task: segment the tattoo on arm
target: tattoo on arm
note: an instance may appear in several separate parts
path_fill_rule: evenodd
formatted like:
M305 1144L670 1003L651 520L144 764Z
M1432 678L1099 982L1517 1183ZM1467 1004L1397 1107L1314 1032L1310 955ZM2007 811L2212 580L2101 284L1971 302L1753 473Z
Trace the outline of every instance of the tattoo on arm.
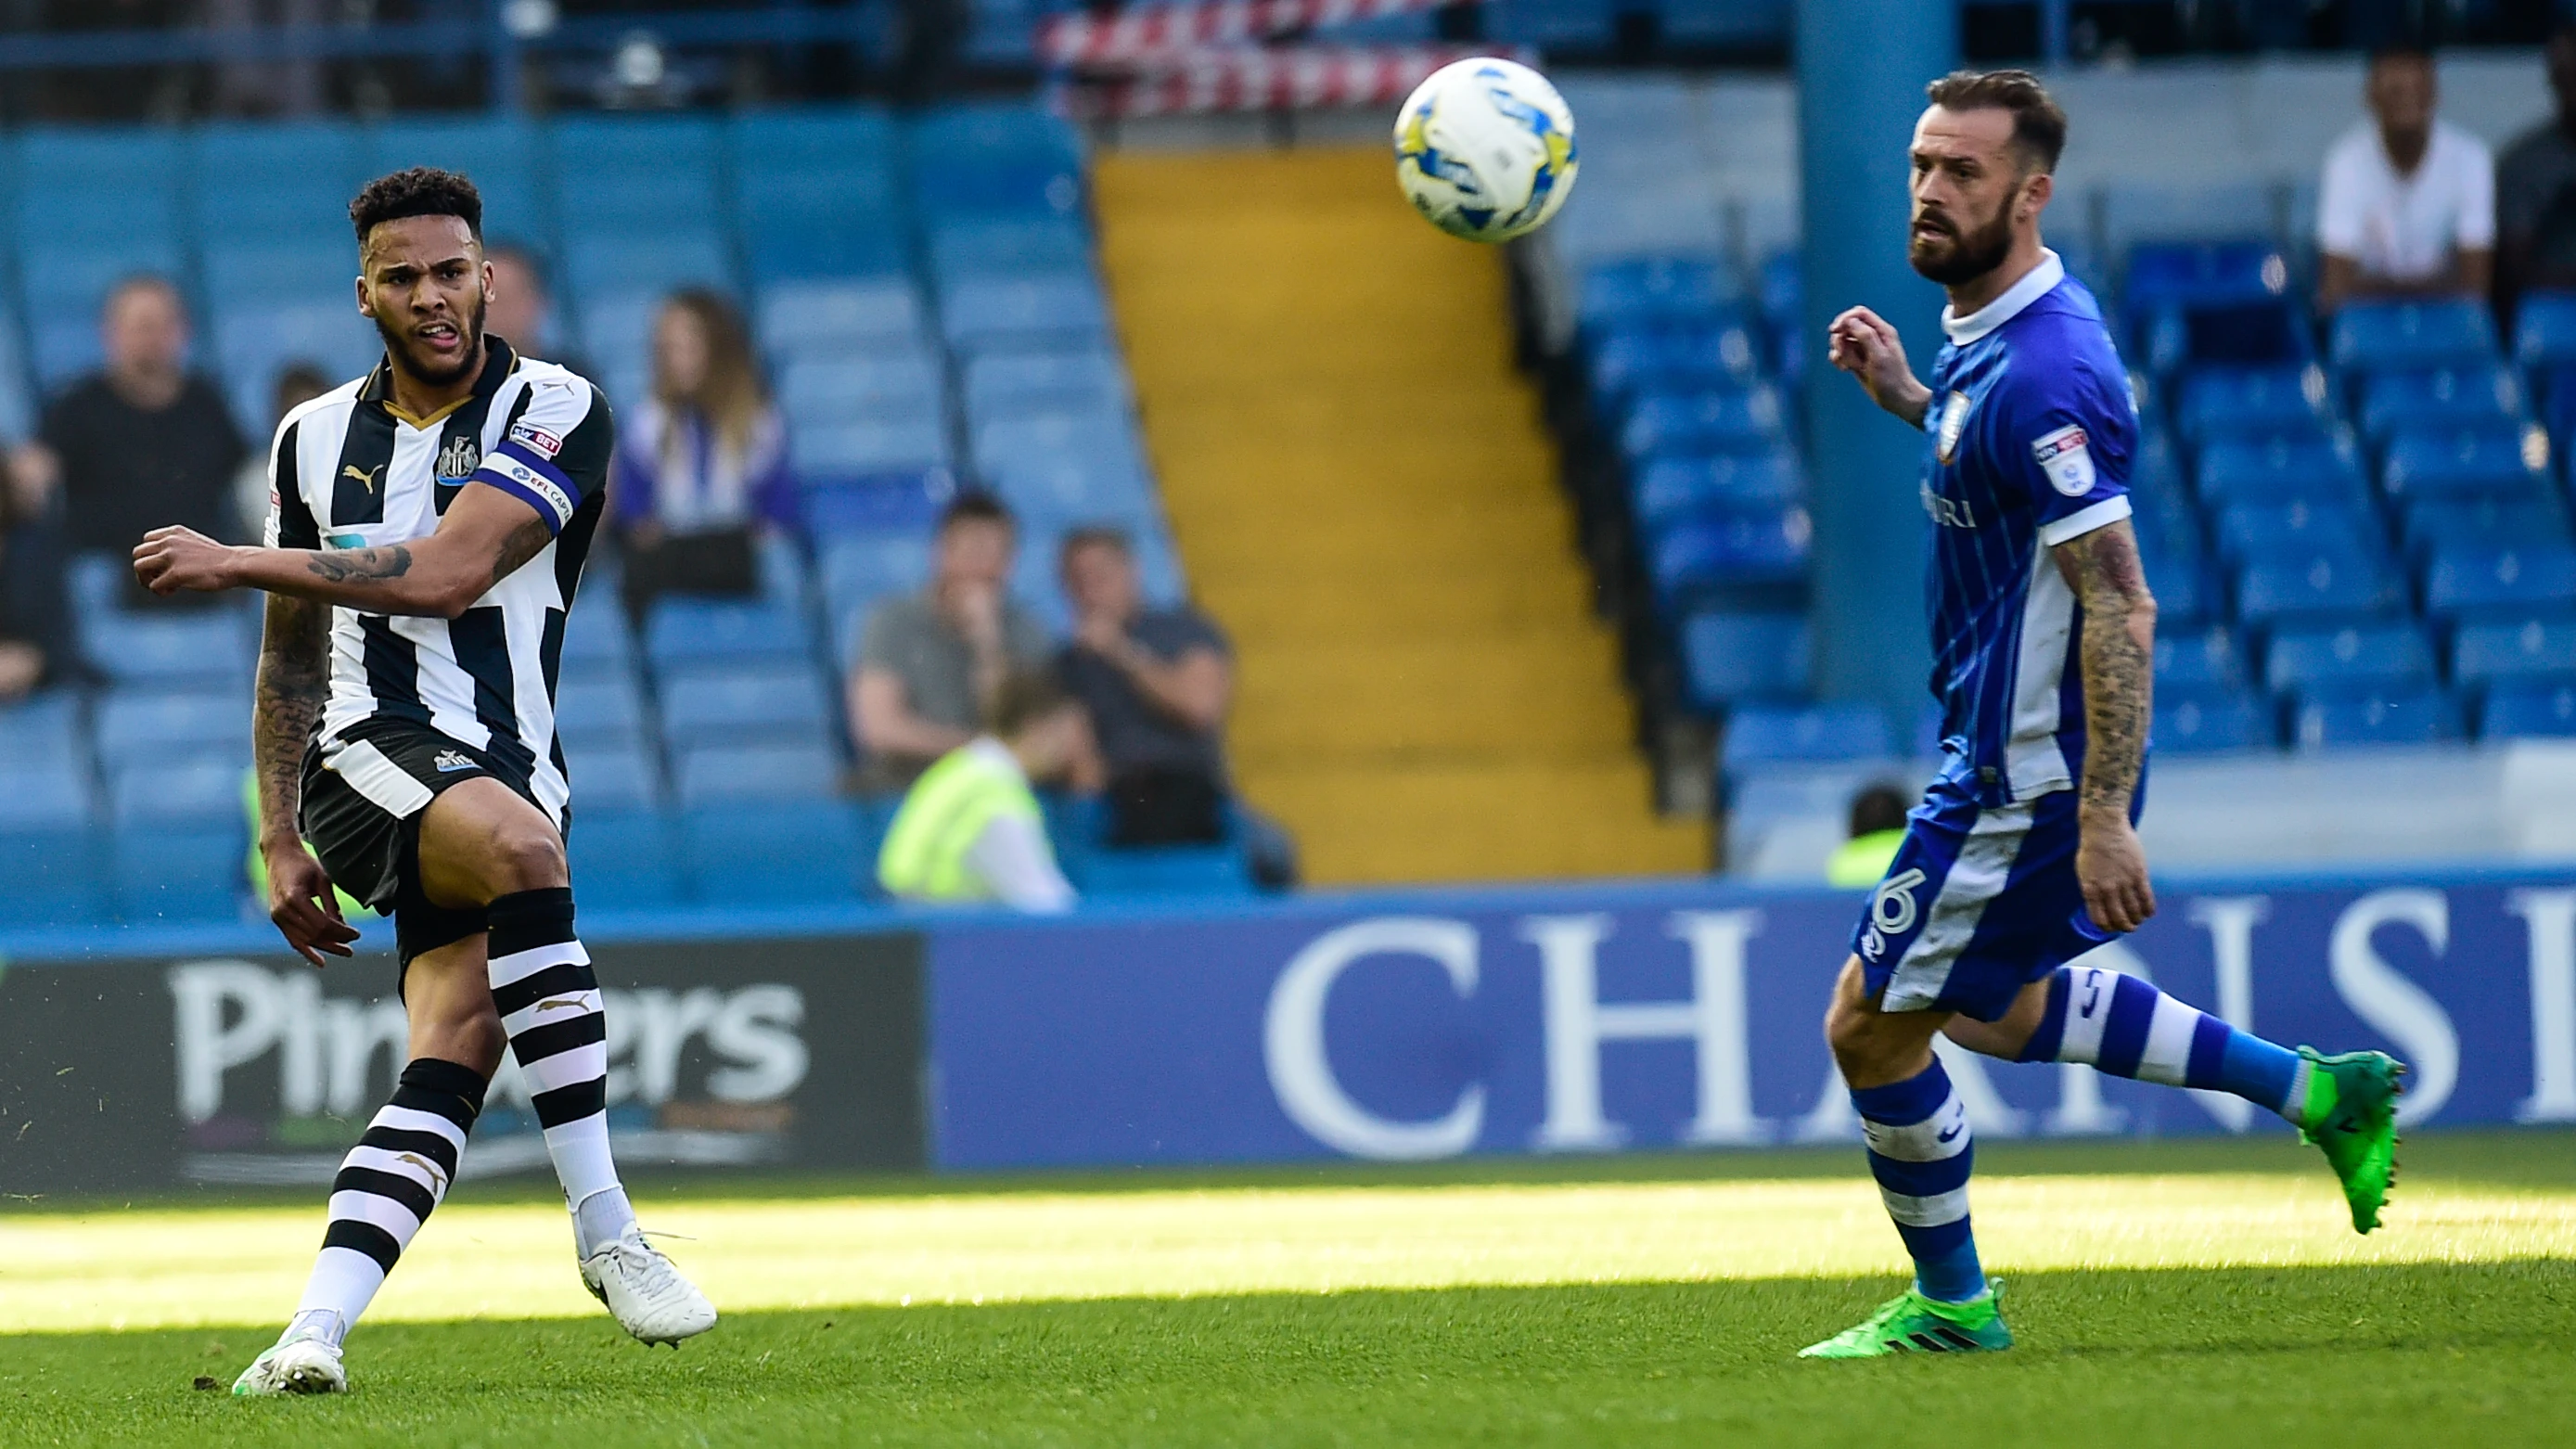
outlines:
M328 582L361 584L390 581L405 576L412 568L413 556L408 546L397 545L342 552L316 552L311 555L307 566L310 573Z
M273 593L267 601L264 637L257 678L254 741L262 837L295 833L300 801L302 760L327 698L327 633L330 605Z
M2151 714L2155 603L2147 586L2131 527L2125 520L2096 530L2055 549L2056 561L2083 609L2080 656L2089 738L2079 798L2082 809L2127 816L2142 764Z
M554 535L542 519L531 517L516 528L505 540L493 563L491 583L496 585L532 559L553 540Z

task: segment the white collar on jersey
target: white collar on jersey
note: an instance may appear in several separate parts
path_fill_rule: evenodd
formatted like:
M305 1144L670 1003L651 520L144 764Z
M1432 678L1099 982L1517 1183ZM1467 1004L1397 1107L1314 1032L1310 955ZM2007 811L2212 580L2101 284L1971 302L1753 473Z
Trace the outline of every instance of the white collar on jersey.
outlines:
M2041 261L2010 288L1979 310L1962 318L1945 306L1942 315L1942 326L1952 342L1963 346L1978 340L2017 315L2029 305L2058 285L2065 278L2065 267L2056 252L2043 248Z

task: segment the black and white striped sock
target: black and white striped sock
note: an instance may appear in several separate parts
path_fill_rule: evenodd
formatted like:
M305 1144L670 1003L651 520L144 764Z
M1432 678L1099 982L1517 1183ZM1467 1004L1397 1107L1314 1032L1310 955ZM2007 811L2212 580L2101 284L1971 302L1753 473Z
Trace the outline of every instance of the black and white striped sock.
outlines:
M366 1307L453 1180L468 1136L483 1103L486 1080L472 1069L450 1061L422 1057L405 1065L389 1103L380 1109L335 1176L324 1243L289 1331L318 1332L336 1344Z
M618 1178L610 1149L605 1104L607 1049L602 999L586 952L574 932L574 902L569 888L547 888L504 895L490 903L488 947L490 987L573 1217L578 1250L584 1258L632 1224L632 1212Z

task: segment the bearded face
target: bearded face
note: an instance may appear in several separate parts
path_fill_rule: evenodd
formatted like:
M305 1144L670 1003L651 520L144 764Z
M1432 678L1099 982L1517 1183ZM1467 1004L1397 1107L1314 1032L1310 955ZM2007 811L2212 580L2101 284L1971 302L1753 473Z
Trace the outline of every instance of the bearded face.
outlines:
M1917 199L1909 235L1908 260L1919 275L1946 288L1966 284L2002 265L2010 251L2013 237L2011 211L2020 189L2018 183L1983 217L1964 218L1942 203Z

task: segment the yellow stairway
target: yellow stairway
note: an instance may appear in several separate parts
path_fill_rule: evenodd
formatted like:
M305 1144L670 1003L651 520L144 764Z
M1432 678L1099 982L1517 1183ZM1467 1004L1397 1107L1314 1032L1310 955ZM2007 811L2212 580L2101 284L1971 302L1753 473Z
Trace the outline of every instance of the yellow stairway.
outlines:
M1241 685L1229 743L1243 792L1297 834L1312 881L1354 883L1686 872L1706 868L1705 824L1657 819L1618 673L1614 635L1596 621L1535 396L1512 369L1503 257L1430 230L1398 198L1387 153L1372 148L1102 157L1096 171L1103 259L1176 539L1198 597L1235 638Z

